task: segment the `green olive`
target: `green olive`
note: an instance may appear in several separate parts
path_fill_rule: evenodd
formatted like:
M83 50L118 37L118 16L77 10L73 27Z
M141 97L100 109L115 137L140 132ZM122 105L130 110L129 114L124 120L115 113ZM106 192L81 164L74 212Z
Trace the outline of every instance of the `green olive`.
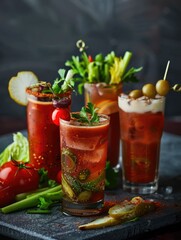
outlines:
M170 89L170 86L168 81L166 80L159 80L156 84L156 89L157 93L161 96L166 96Z
M154 98L156 94L156 89L154 85L150 83L146 84L145 84L142 89L143 95L148 97L149 98Z
M143 96L142 90L139 90L135 89L137 90L133 90L129 93L129 97L136 99L142 96Z

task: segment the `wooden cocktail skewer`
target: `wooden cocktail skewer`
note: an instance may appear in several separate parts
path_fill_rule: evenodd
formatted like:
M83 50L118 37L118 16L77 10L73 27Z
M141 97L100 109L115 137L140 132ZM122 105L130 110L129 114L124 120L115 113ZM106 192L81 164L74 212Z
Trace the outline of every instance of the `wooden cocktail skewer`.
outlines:
M181 92L181 84L175 84L171 89L175 91L176 92ZM170 59L167 63L167 64L164 75L163 80L166 80L167 75L169 66L170 64Z
M181 92L181 84L176 84L171 88L176 92Z
M167 64L164 75L163 80L166 80L167 74L169 67L170 63L170 59L167 63Z

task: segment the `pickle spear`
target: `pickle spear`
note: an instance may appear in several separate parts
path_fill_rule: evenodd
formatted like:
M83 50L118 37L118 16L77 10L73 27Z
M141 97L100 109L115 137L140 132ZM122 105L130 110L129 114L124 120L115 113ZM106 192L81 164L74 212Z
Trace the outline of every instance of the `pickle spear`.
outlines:
M113 226L118 224L122 222L118 219L116 219L108 215L109 216L107 216L100 218L97 219L89 223L82 225L79 226L79 229L82 230L94 229L106 227Z
M155 210L155 203L148 201L143 200L141 197L136 197L128 201L123 201L122 203L114 205L114 206L109 209L108 213L109 215L97 219L89 223L78 226L80 230L96 229L106 227L117 225L126 222L133 220L137 218Z

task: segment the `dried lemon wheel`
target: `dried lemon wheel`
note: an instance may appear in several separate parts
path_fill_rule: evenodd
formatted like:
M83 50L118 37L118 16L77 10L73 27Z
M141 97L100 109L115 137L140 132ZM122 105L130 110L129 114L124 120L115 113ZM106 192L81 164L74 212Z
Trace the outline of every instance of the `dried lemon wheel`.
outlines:
M18 72L17 76L13 76L10 80L9 82L8 89L10 96L15 102L21 105L26 106L27 104L27 99L26 88L31 85L34 84L38 83L38 79L36 75L33 72L29 71L21 71L23 72Z
M96 106L98 109L98 113L102 114L106 114L110 115L111 114L119 111L119 110L118 106L117 101L111 100L105 100L101 102L96 105Z

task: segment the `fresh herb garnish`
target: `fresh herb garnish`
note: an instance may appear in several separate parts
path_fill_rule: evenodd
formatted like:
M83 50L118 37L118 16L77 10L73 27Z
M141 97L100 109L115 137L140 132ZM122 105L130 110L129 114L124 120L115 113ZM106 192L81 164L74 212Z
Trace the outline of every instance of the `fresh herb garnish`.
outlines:
M123 81L127 82L131 81L129 82L138 82L138 80L136 76L135 77L135 73L137 73L141 71L142 69L142 67L138 68L133 68L133 67L127 71L124 75L123 77Z
M48 171L43 168L41 168L38 170L39 176L40 174L39 186L40 188L45 187L53 187L57 186L57 182L54 180L50 179L48 175Z
M142 67L138 68L132 68L127 71L127 68L130 62L132 56L132 52L126 51L123 57L116 56L114 51L111 52L104 57L102 54L98 54L93 58L87 55L86 51L86 47L85 43L81 40L77 41L77 46L81 52L81 56L72 56L72 59L67 61L65 65L71 68L75 76L74 80L79 82L78 88L78 92L81 94L83 91L83 87L85 83L93 83L104 82L108 84L118 84L121 82L137 82L138 80L134 74L142 70Z
M74 85L75 83L73 79L73 71L71 70L68 71L66 75L66 73L65 69L59 69L58 74L59 72L60 77L56 79L55 80L52 86L52 89L55 94L58 94L63 93L69 91L69 90L74 88Z
M59 78L56 78L54 81L53 85L49 84L46 83L46 87L41 91L44 93L51 93L56 96L59 94L67 92L73 89L74 87L75 82L73 78L73 74L74 75L72 70L69 70L66 75L66 70L64 69L60 69L58 70L59 76Z
M91 124L99 122L99 117L96 111L97 111L97 107L96 109L93 104L90 102L88 102L87 106L82 107L81 111L78 113L76 113L72 114L72 117L77 119L80 122L84 123L88 123L89 125L93 125Z

